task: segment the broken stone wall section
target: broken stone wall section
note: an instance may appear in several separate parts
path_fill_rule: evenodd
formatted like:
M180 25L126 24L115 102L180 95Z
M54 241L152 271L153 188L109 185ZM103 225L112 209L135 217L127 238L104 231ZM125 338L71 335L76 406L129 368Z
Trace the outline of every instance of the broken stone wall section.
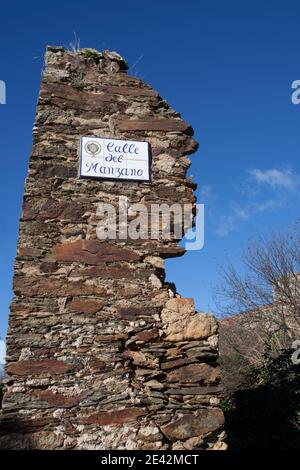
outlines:
M126 61L116 53L84 49L73 53L58 47L48 47L33 135L33 145L25 187L14 274L14 298L12 302L7 340L7 380L0 421L0 448L20 449L224 449L223 415L219 407L221 390L218 358L217 323L211 315L197 313L192 299L182 299L172 284L165 282L164 259L183 255L184 251L173 236L168 240L98 240L96 210L98 202L116 204L120 195L127 197L129 204L142 203L195 204L195 184L185 176L190 163L188 156L197 149L191 126L179 116L156 91L139 79L128 74ZM152 183L78 179L78 149L80 136L89 136L148 141L152 149Z

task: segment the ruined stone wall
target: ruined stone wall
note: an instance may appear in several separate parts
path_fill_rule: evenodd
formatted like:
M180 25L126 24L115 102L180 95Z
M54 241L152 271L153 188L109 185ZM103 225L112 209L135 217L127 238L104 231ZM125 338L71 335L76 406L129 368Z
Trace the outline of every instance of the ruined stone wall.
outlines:
M48 47L34 130L34 140L25 189L15 266L14 285L15 297L11 306L8 338L7 379L0 426L0 447L5 448L65 449L189 449L224 448L222 431L223 415L219 408L219 369L217 365L217 323L211 315L197 315L192 299L180 298L173 285L165 283L164 258L182 256L183 252L176 240L101 241L96 238L96 227L99 222L96 212L98 202L118 203L119 195L128 197L129 203L195 203L194 184L184 177L190 162L187 155L195 151L198 146L192 138L192 129L152 88L136 78L128 75L126 62L116 53L86 50L70 53L59 47ZM88 180L78 178L78 149L80 135L122 138L149 142L152 149L153 183Z

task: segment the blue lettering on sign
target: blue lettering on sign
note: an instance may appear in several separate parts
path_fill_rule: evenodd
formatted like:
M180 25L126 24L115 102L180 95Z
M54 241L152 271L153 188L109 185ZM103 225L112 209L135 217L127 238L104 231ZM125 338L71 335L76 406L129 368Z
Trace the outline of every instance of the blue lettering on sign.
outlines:
M126 154L131 154L138 155L139 153L139 147L135 144L133 143L129 145L126 143L122 145L118 144L114 144L116 143L111 141L106 144L106 147L109 153Z
M92 172L96 173L97 169L98 163L88 162L86 162L87 172L93 171Z
M120 177L142 177L143 175L143 169L139 169L133 168L129 169L124 167L119 167L101 166L97 163L88 162L86 163L87 173L97 176L97 175L102 175Z
M124 157L124 155L114 156L111 154L110 154L105 157L105 160L109 162L111 161L115 162L122 163L122 161Z

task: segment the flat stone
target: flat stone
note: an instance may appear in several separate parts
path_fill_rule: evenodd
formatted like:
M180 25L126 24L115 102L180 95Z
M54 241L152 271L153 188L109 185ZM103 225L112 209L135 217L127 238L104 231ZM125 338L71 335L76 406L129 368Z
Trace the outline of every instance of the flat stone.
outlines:
M193 358L183 358L181 359L169 360L169 361L161 363L161 369L166 371L169 370L185 365L194 363L197 361Z
M77 364L69 364L59 360L51 359L46 359L44 360L28 360L11 363L7 365L7 371L9 374L22 376L37 375L58 375L76 371L81 367Z
M88 314L93 314L100 311L105 305L105 302L101 301L94 300L82 299L78 298L80 299L73 299L68 305L68 310L71 312L76 312Z
M68 396L60 393L54 393L50 390L34 390L30 393L35 396L39 398L40 400L45 401L55 407L62 408L69 408L79 404L86 395L83 393L79 395Z
M114 120L114 123L118 130L123 131L160 131L169 132L174 131L181 132L185 132L192 136L193 132L191 126L185 121L178 119L163 119L165 118L157 119L152 117L147 119L121 119L119 118Z
M26 257L36 257L41 255L41 251L33 247L21 246L18 249L18 256L19 258Z
M183 387L176 389L178 388L170 388L164 393L171 395L202 395L217 394L221 393L222 389L221 387L213 386L198 386L196 387L189 387L183 388Z
M216 408L211 409L207 408L202 408L193 413L189 413L179 416L161 427L161 430L167 438L173 441L189 439L189 438L203 436L219 429L224 423L224 419L222 411Z
M90 284L80 281L74 281L56 278L36 276L14 276L14 292L17 294L26 295L30 297L64 296L68 295L72 296L85 295L107 295L107 290L101 286Z
M66 261L70 262L75 261L87 264L96 265L103 262L122 261L137 261L141 258L138 254L126 248L96 240L78 240L74 242L55 245L53 249L53 258L57 261Z
M158 338L159 334L159 330L156 328L151 328L153 329L145 330L141 331L135 335L131 338L131 342L145 343L155 339Z
M158 313L158 309L154 307L153 308L145 306L146 307L139 307L141 308L133 307L119 307L117 310L117 315L123 319L132 321L142 317L149 317L153 316Z
M107 95L103 93L94 93L77 90L77 89L69 85L60 83L50 84L52 83L43 83L40 94L41 98L51 100L51 103L62 108L67 108L91 111L101 111L104 105L111 102L113 95Z
M119 95L137 97L147 97L158 98L159 96L158 92L152 89L144 87L136 87L116 86L107 86L99 88L99 90L106 94L113 95Z
M119 425L136 421L138 418L147 414L147 410L144 408L137 408L131 407L133 408L120 409L104 412L98 412L83 418L82 420L83 424L95 424L101 426L110 425L112 426Z
M220 381L220 369L217 367L213 367L205 363L201 364L197 363L183 366L176 369L172 371L167 374L167 382L179 382L185 384L194 383L215 384Z
M32 220L63 219L67 219L71 222L75 222L82 223L85 210L86 210L84 206L73 201L65 202L67 201L58 201L54 199L49 198L46 202L39 207L35 207L29 202L24 203L23 207L22 220Z
M88 361L88 366L92 369L96 371L103 370L107 369L106 368L106 362L102 360L99 358L94 357Z

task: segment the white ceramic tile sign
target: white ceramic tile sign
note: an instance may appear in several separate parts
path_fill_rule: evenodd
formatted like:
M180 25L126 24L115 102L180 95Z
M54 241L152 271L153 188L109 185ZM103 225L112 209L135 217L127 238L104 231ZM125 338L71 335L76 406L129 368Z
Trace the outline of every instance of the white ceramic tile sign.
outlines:
M80 177L88 178L121 180L150 181L151 157L150 145L146 142L123 140L106 138L90 137L81 137L80 160Z

